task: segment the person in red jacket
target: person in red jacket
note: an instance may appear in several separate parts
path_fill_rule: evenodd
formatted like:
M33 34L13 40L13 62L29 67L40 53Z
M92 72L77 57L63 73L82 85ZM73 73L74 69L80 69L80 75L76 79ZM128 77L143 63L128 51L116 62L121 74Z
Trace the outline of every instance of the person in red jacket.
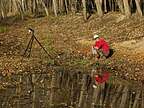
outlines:
M101 74L96 74L94 77L95 81L95 85L94 83L93 88L97 88L97 85L103 84L107 82L109 80L110 74L110 73L106 71L107 72L105 72Z
M99 38L99 36L98 35L94 35L93 39L96 40L94 45L92 47L92 51L93 55L97 55L97 58L103 57L107 58L108 57L110 53L110 49L109 45L103 38Z

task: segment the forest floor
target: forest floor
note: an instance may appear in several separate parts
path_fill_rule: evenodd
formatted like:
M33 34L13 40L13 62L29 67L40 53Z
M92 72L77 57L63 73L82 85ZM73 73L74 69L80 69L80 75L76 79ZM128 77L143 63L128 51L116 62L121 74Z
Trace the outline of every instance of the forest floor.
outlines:
M124 79L131 80L139 81L143 83L144 81L144 44L143 46L144 40L144 17L139 17L135 15L128 19L124 15L117 13L109 13L100 18L96 15L92 15L87 22L84 22L82 15L70 15L55 17L49 17L30 19L32 18L27 18L23 21L19 21L15 19L8 19L0 23L0 27L5 27L6 29L5 31L0 33L0 70L3 75L10 75L13 73L17 73L21 72L30 71L34 69L38 70L47 68L45 66L58 66L66 68L73 70L78 69L88 71L91 69L91 64L96 63L102 64L105 67L113 74ZM91 46L95 43L92 39L94 33L98 34L109 42L114 52L112 56L107 59L103 59L95 60L94 56L92 59ZM34 42L30 58L24 58L22 62L22 56L26 48L31 35L29 34L27 28L31 27L35 30L35 34L37 38L53 58L47 58L47 55L38 44Z

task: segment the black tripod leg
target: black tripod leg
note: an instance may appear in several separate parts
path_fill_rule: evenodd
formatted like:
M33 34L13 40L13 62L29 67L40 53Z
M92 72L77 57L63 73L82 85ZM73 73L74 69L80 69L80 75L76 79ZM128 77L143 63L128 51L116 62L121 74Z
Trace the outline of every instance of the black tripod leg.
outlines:
M27 51L30 49L31 52L31 49L34 38L33 35L30 40L24 53L23 56L26 56ZM28 56L29 56L29 55L28 54Z
M51 56L45 49L38 40L34 35L35 40L37 41L40 46L51 59L52 57Z
M30 57L32 48L33 43L34 39L34 36L32 36L32 38L28 51L29 49L28 53L29 51L28 57Z

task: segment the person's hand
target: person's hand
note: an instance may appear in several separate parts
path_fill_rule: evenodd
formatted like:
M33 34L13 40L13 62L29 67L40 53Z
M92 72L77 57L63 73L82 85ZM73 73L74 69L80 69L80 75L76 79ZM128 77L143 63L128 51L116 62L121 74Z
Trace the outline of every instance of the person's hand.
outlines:
M99 48L95 46L93 48L96 50L100 49Z
M99 77L100 76L96 74L95 77Z

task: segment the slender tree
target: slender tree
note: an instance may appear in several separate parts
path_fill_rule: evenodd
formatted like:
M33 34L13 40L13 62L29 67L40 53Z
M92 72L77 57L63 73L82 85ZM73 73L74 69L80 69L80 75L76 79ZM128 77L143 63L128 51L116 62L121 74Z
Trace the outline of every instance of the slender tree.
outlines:
M86 7L86 0L82 0L83 8L83 12L84 20L86 21L87 20L87 16Z
M140 5L140 1L139 0L135 0L137 11L140 16L142 16L142 11Z
M81 108L84 98L84 94L86 85L86 75L84 73L83 76L81 83L82 83L80 95L78 106L78 108Z
M138 91L136 94L135 99L133 105L133 107L131 108L136 108L136 105L137 107L139 96L140 98L141 91Z
M104 0L104 12L107 13L107 0Z
M97 8L97 12L100 17L103 16L103 13L101 0L95 0L96 6Z
M64 1L65 5L66 13L68 13L68 1L66 0Z
M32 96L32 108L36 108L36 78L35 74L32 74L31 78L32 76L31 80L32 78L32 87L33 91Z
M123 2L122 0L117 0L117 3L119 8L122 13L124 13L124 9Z
M57 1L55 0L53 0L53 7L55 16L58 16L57 11L58 7L57 6Z
M43 0L41 0L42 5L44 8L47 16L49 16L48 7L47 9L46 5Z
M125 88L124 88L122 96L121 101L119 108L125 108L127 100L128 93L128 89L126 85Z
M52 73L51 86L51 93L49 99L49 106L52 106L53 104L54 92L55 82L56 78L55 77L55 73Z
M130 17L131 13L128 0L123 0L124 5L125 15L128 17Z

